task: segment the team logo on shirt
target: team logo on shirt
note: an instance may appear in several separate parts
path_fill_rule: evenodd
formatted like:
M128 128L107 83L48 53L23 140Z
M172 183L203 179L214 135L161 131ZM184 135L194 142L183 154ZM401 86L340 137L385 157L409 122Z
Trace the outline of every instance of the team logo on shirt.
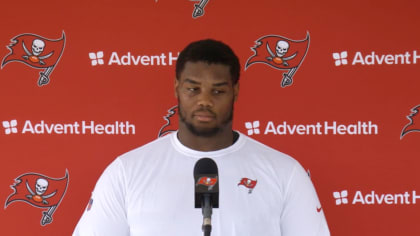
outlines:
M255 41L255 46L251 48L254 52L254 55L249 58L246 63L245 70L250 66L256 63L262 63L279 70L285 70L288 72L283 74L283 78L281 82L281 87L291 86L293 82L293 77L303 61L307 53L309 46L309 34L308 32L306 38L302 40L292 40L282 36L272 35L263 36Z
M161 137L178 130L178 114L177 116L178 110L178 106L176 105L169 109L167 115L166 115L163 117L166 122L167 123L163 125L159 131L158 136L159 137Z
M241 186L242 185L246 187L247 189L248 187L248 193L251 194L257 183L257 180L253 180L248 178L242 178L238 184L238 186Z
M64 49L65 43L65 35L63 31L62 38L55 40L48 39L34 34L27 33L19 35L11 39L11 44L7 47L11 52L5 56L1 64L2 69L8 62L20 62L36 69L44 69L44 71L40 72L40 76L38 80L38 86L42 86L48 84L50 80L50 75L60 59Z
M217 181L217 177L213 178L214 177L210 177L202 176L204 177L200 177L197 182L196 185L202 185L207 186L209 191L212 190L215 185L216 185Z
M53 220L52 216L55 211L61 202L66 192L69 179L67 169L65 175L66 176L58 179L35 173L26 173L16 178L14 184L10 187L15 191L6 199L5 208L12 203L19 201L27 203L35 207L42 208L47 208L47 211L44 211L41 220L41 225L44 226L51 223Z
M401 140L407 133L414 132L420 132L420 117L419 113L420 105L417 105L411 109L411 114L407 116L407 118L410 122L403 128L400 138Z

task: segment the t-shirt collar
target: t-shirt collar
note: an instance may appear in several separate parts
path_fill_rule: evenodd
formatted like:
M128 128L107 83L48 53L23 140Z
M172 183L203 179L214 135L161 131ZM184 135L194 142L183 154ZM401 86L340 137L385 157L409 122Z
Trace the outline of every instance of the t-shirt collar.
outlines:
M182 144L178 138L178 131L171 133L171 142L174 148L181 153L191 157L194 157L198 159L200 158L207 157L212 157L214 158L223 156L238 150L244 143L245 142L245 138L243 134L237 131L234 131L239 134L239 138L232 145L225 148L213 151L198 151L190 148Z

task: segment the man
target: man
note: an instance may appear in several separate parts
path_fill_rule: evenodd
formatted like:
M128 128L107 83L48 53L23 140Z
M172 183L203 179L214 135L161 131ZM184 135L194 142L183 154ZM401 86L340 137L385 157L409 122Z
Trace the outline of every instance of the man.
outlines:
M178 100L179 114L179 130L118 157L104 172L97 183L89 206L80 220L73 234L75 236L167 236L171 235L188 236L202 235L202 210L194 208L194 186L193 171L195 163L201 158L209 157L217 163L219 171L219 208L213 210L211 236L318 236L330 235L327 224L314 188L306 172L293 158L272 149L232 129L233 106L238 96L240 67L238 58L228 46L220 42L212 40L203 40L189 44L179 55L176 66L175 95Z

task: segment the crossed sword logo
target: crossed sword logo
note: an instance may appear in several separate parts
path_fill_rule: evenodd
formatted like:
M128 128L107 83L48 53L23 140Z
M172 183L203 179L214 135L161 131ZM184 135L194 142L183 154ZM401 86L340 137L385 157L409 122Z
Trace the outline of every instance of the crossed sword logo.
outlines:
M281 83L281 87L283 87L283 88L292 84L293 83L293 79L292 78L295 73L297 69L297 67L293 67L286 73L283 74L283 78ZM280 57L283 66L288 66L290 65L286 62L296 57L297 53L294 53L294 54L288 57ZM274 58L279 58L278 56L274 54L272 50L270 48L268 42L266 45L267 50L270 55L271 56L266 58L268 59L266 60L273 61Z
M48 202L44 199L47 199L53 197L56 193L58 191L54 191L53 193L43 196L42 194L41 196L35 193L31 188L28 183L27 181L26 183L26 187L30 194L25 196L29 199L33 199L35 197L39 197L42 199L42 203L44 204L48 204ZM55 211L57 207L57 205L56 205L49 207L48 210L43 212L43 216L41 220L41 225L43 225L43 226L52 222L52 216Z
M194 18L200 17L204 15L204 8L207 4L209 0L190 0L193 1L200 1L200 3L198 4L194 4L194 10L192 16Z
M42 86L48 84L50 80L49 77L49 76L53 70L55 65L48 67L43 71L40 72L40 76L38 80L38 86ZM29 60L32 61L31 58L32 57L37 57L33 55L32 54L26 47L24 43L23 44L22 43L23 47L24 50L27 55L22 56L25 60ZM54 52L53 51L48 54L44 56L38 56L37 59L39 59L39 63L40 65L44 65L45 63L43 60L48 58L52 56Z

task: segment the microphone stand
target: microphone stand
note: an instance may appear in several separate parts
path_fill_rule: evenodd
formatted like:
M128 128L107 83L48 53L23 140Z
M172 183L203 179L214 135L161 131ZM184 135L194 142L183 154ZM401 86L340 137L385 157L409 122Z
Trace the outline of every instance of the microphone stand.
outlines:
M202 229L204 233L204 236L210 236L211 230L212 229L211 222L212 209L211 198L210 194L206 193L208 194L203 194L202 205L203 223Z

